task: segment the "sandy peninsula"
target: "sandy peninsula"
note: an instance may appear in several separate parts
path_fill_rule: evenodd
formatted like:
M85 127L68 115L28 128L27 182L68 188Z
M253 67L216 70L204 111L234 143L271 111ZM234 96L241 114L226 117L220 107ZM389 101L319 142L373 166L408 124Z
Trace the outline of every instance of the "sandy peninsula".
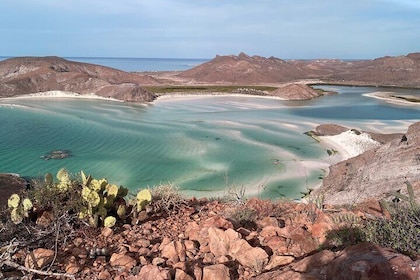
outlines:
M399 105L412 106L420 106L420 97L418 96L411 95L397 94L394 92L372 92L374 93L370 93L362 94L365 96L383 100L386 102Z

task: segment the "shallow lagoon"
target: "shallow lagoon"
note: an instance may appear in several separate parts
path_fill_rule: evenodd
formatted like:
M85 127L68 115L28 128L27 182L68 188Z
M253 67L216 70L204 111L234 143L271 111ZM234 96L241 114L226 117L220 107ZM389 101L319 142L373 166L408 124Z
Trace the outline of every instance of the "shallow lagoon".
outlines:
M63 166L73 173L83 170L95 177L106 177L110 182L126 186L133 190L162 183L171 182L179 186L186 194L200 196L224 195L229 188L247 188L247 193L267 198L283 197L298 198L308 188L320 184L320 179L331 160L324 147L303 133L322 123L336 123L352 127L387 133L404 131L410 124L420 119L420 107L393 105L377 99L366 97L361 94L382 90L378 88L321 86L325 88L337 90L340 94L302 102L294 102L254 97L232 96L215 96L160 99L148 105L131 104L101 100L59 99L52 98L0 100L1 133L0 138L0 172L12 172L31 177L42 176L46 171L55 172ZM45 160L40 157L57 149L71 151L72 157L59 160ZM403 93L420 94L414 90L398 90Z

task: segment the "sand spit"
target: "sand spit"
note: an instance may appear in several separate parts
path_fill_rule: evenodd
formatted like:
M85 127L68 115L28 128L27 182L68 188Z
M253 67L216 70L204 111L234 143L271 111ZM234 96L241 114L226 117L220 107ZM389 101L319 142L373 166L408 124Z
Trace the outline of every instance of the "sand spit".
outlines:
M183 93L165 94L159 95L156 100L166 100L164 101L173 100L188 99L201 98L212 97L216 96L221 97L234 97L255 98L273 99L280 100L288 100L286 99L281 97L268 95L254 95L250 94L232 93L216 92L212 92L210 93Z
M374 98L386 101L387 102L393 104L411 106L420 106L420 97L409 95L397 94L393 92L375 92L371 93L367 93L362 95L364 96ZM411 100L417 100L415 101L409 101Z

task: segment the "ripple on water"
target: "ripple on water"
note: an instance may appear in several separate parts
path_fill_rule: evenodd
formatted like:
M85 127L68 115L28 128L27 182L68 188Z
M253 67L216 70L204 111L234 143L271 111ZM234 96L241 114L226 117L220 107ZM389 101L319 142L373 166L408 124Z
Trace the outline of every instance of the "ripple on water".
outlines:
M260 98L220 97L157 100L153 105L139 105L98 100L15 100L12 108L3 102L0 108L0 117L3 121L0 137L0 172L13 172L28 176L38 176L47 172L57 172L62 166L73 172L83 171L99 178L105 177L111 182L126 186L133 190L168 182L174 183L187 193L199 196L209 196L226 193L226 187L245 187L248 194L269 198L285 196L298 199L309 186L318 185L328 163L326 151L311 138L302 134L326 119L329 99L320 99L309 104L311 118L305 117L306 106L288 106L286 102ZM410 122L402 117L398 120L369 119L356 121L328 119L328 122L336 122L352 127L356 123L358 127L365 125L370 128L380 127L395 130L402 125L408 126ZM54 149L70 150L73 157L51 161L42 160L40 156ZM314 117L316 110L322 110L321 119ZM334 97L334 104L344 102Z

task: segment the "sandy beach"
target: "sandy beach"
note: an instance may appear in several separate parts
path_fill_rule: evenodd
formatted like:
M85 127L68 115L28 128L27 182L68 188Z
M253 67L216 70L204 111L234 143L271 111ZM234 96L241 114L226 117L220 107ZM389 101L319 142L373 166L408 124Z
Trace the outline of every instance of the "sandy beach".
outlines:
M321 144L328 149L336 151L336 155L340 156L340 161L345 160L349 158L357 156L363 153L368 150L379 147L381 144L371 138L369 134L365 133L357 134L350 130L344 132L337 135L329 136L317 136L321 140Z
M362 95L364 96L379 99L392 104L410 106L420 106L420 98L416 96L410 95L406 95L398 94L398 95L392 92L374 92L372 93L367 93ZM410 99L416 101L409 101Z
M15 99L36 98L72 98L91 99L108 100L112 101L123 102L123 101L118 99L99 96L94 94L81 94L72 92L64 91L47 91L45 92L40 92L17 96L12 97L2 98L0 100L11 100Z
M276 96L264 95L257 95L238 93L213 92L209 93L193 93L187 92L189 93L182 93L166 94L158 95L157 99L155 100L166 100L164 101L173 100L186 99L201 98L218 96L221 97L230 97L235 96L233 97L255 98L273 99L282 100L287 100L287 99L280 97Z

